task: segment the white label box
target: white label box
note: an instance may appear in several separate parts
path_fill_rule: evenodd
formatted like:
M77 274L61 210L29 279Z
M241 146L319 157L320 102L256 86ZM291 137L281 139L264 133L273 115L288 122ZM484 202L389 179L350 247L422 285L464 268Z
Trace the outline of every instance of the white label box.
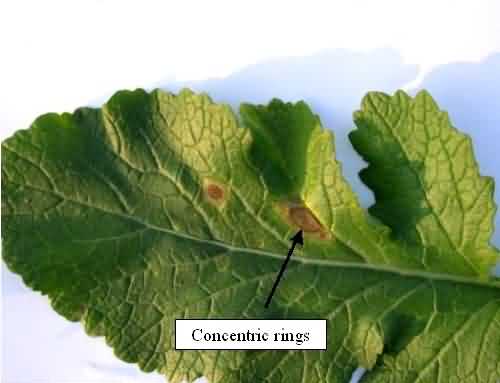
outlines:
M175 319L175 350L327 350L327 322L323 319L288 319L284 320L278 319Z

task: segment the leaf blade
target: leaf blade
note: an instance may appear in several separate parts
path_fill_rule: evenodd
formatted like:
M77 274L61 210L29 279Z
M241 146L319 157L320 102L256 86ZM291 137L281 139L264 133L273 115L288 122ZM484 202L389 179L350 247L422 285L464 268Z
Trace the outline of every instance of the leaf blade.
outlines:
M480 312L481 331L493 340L484 347L498 356L495 346L500 339L492 311L498 304L500 285L451 272L446 274L427 269L418 263L419 248L412 249L390 239L388 229L369 221L341 174L340 165L330 157L334 150L332 136L316 124L305 146L308 160L299 168L307 173L297 189L301 201L290 201L272 190L248 154L253 138L248 128L240 126L230 108L213 103L209 98L186 90L177 95L159 91L148 93L140 91L117 93L101 110L83 109L71 115L50 115L39 119L29 131L22 132L2 144L2 231L4 260L30 287L49 295L54 308L68 319L82 321L88 334L104 336L122 360L137 363L145 371L159 371L175 381L205 375L223 383L265 381L272 383L295 380L346 382L359 363L374 369L367 379L395 379L399 373L393 366L410 351L435 339L442 340L460 325L460 319L484 306L488 309ZM256 353L212 352L173 352L172 321L178 317L309 317L313 315L328 318L330 339L327 352ZM298 224L314 226L311 215L333 236L326 240L306 232L304 248L293 257L269 310L262 307ZM492 364L479 354L477 376L499 377ZM467 332L460 344L482 343L483 336ZM449 351L442 358L453 372L460 372ZM388 260L378 259L369 252L379 246ZM451 322L450 328L432 325L441 314L441 323ZM401 378L410 379L420 372L414 368ZM419 366L427 360L416 355L412 363ZM434 375L434 367L427 369L422 378ZM325 177L334 179L325 189ZM483 323L493 318L491 327L486 328Z

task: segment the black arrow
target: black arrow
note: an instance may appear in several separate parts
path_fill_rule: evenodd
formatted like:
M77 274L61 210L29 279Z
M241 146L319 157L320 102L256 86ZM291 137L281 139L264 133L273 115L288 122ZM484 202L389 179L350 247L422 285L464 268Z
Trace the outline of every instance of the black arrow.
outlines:
M274 284L265 304L265 308L268 308L269 305L277 287L282 277L296 245L297 243L301 245L303 245L303 239L302 230L300 230L289 240L293 240L292 245L290 249L278 275L274 283Z

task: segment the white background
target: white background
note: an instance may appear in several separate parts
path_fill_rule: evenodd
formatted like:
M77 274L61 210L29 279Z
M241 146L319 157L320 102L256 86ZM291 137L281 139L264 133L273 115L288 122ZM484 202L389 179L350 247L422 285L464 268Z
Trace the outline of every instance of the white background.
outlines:
M40 113L70 111L81 105L98 105L117 89L159 86L174 90L186 84L198 90L208 90L214 99L236 104L242 101L264 102L275 95L288 100L305 99L318 112L327 126L335 130L339 157L343 162L346 175L367 206L372 198L355 176L363 165L347 143L346 136L352 125L351 114L366 91L375 89L391 92L398 88L411 89L422 86L428 88L459 128L472 135L481 171L500 180L497 151L500 140L500 68L500 48L500 2L494 0L344 1L186 1L34 0L1 0L0 8L0 138L4 139L18 129L28 127L30 122ZM140 373L135 366L118 361L100 339L87 338L78 324L68 323L50 310L45 298L28 291L19 280L2 266L2 383L164 382L160 375ZM498 228L493 241L500 246Z

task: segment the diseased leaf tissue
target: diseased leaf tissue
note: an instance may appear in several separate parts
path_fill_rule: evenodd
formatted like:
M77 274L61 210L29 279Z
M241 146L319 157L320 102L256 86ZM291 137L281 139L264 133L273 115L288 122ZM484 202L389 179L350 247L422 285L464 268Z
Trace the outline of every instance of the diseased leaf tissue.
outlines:
M348 382L354 369L360 365L370 369L362 382L454 382L497 383L500 379L500 283L487 276L499 255L490 244L495 210L492 179L480 176L469 138L454 128L448 117L425 91L413 98L400 91L393 96L369 92L354 116L356 129L349 135L354 148L368 163L360 177L373 191L377 200L367 213L362 209L334 157L333 135L303 101L294 104L273 100L267 106L242 104L239 119L228 106L214 103L208 96L185 90L176 95L165 91L119 91L100 109L82 108L70 114L40 116L28 130L20 131L2 143L2 233L4 262L32 288L50 297L54 310L72 321L81 321L90 335L104 336L119 358L138 364L145 371L158 370L173 382L205 375L212 382ZM173 319L182 317L205 318L327 318L329 327L328 351L283 352L173 351ZM289 246L288 238L299 229L305 232L305 247L297 249L268 311L262 306Z

